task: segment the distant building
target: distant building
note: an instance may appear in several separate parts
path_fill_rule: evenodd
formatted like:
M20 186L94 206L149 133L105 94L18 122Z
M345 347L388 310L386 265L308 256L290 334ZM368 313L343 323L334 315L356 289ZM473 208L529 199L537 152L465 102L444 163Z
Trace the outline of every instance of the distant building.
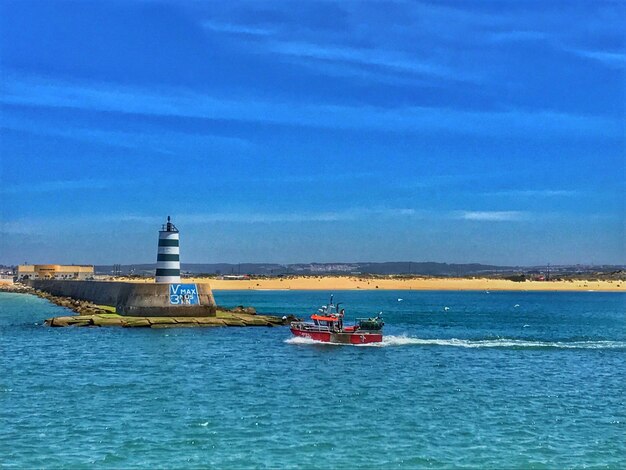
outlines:
M222 275L224 276L219 276L218 279L227 280L249 280L251 276L247 275Z
M86 266L82 265L19 265L17 271L17 280L32 279L52 279L61 280L65 279L82 280L93 278L94 274L94 269L93 265Z

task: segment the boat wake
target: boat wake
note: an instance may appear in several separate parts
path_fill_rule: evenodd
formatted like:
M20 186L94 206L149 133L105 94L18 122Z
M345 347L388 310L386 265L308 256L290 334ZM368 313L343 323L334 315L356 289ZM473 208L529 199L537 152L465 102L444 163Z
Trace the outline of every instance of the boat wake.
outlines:
M326 342L318 341L310 338L295 336L285 340L284 342L288 344L303 345L311 345L346 346L346 344L342 344Z
M626 342L622 341L575 341L571 342L563 341L543 341L525 340L501 338L495 339L473 340L452 338L448 339L427 339L405 336L385 336L382 343L367 344L363 346L372 346L383 347L413 345L424 346L439 346L473 348L512 348L517 349L540 348L571 349L626 349Z
M414 346L437 346L471 348L498 348L521 349L626 349L626 341L576 341L570 342L562 341L541 341L523 340L502 338L494 339L472 340L452 338L448 339L426 339L402 335L404 336L385 336L382 342L357 345L351 345L337 344L317 341L309 338L295 337L285 340L286 344L308 345L352 346L359 347L381 347Z

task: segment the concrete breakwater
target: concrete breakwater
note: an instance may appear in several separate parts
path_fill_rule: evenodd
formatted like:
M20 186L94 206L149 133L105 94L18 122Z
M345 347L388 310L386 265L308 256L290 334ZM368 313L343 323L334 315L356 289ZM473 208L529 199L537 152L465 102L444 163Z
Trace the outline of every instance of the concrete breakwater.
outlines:
M56 327L131 327L164 328L193 327L222 327L229 326L234 327L261 326L270 327L284 325L289 322L278 317L247 314L238 314L228 311L218 311L216 317L138 317L122 316L114 314L105 314L83 315L56 317L45 320L46 325Z
M32 288L60 297L68 297L72 299L86 301L99 305L106 305L115 307L117 314L129 316L147 316L152 317L161 316L194 317L215 316L217 307L210 287L207 283L189 284L166 284L119 282L52 280L26 280L25 283ZM178 301L178 293L182 285L187 293L193 291L193 303Z
M39 290L27 285L18 283L10 285L0 285L0 292L5 292L21 294L27 294L36 296L46 300L54 304L71 310L79 315L105 314L114 312L115 308L111 306L100 305L87 301L58 296Z
M115 313L115 307L104 305L98 305L89 301L53 295L26 285L17 284L0 285L0 292L6 292L35 295L57 305L73 311L77 315L67 315L46 319L44 324L54 327L67 327L71 326L80 327L106 327L110 326L127 327L171 328L178 327L225 327L265 326L267 327L285 325L298 319L291 315L286 318L269 315L257 315L254 308L239 306L231 309L223 307L216 307L215 316L202 316L196 317L178 316L123 316Z

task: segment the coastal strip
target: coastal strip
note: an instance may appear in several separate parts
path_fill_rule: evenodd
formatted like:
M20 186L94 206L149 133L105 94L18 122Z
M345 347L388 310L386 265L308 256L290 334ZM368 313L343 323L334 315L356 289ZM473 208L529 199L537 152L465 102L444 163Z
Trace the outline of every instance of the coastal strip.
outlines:
M237 280L206 278L191 278L188 282L210 282L213 291L226 290L320 290L328 292L339 290L405 290L428 291L493 291L572 292L576 291L583 292L593 291L600 292L626 292L626 279L568 279L544 281L532 280L516 281L508 279L488 278L449 278L427 277L377 276L286 276L279 278L256 278Z
M140 316L125 316L117 314L114 307L95 304L91 302L64 297L55 296L22 284L0 284L0 292L7 292L34 295L44 299L54 304L69 309L77 314L50 318L45 320L45 324L52 327L133 327L164 328L187 327L242 327L261 326L270 327L286 325L298 319L292 315L281 317L269 315L258 315L253 307L240 306L230 309L223 307L217 307L216 317L187 317L165 316L154 317Z

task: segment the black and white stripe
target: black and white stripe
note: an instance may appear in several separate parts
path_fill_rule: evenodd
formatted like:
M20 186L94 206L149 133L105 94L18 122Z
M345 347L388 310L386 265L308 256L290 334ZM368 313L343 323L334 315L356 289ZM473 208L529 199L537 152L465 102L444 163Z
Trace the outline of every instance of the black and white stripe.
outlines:
M180 283L180 266L179 243L179 231L168 223L167 229L159 231L158 253L157 258L156 283Z

